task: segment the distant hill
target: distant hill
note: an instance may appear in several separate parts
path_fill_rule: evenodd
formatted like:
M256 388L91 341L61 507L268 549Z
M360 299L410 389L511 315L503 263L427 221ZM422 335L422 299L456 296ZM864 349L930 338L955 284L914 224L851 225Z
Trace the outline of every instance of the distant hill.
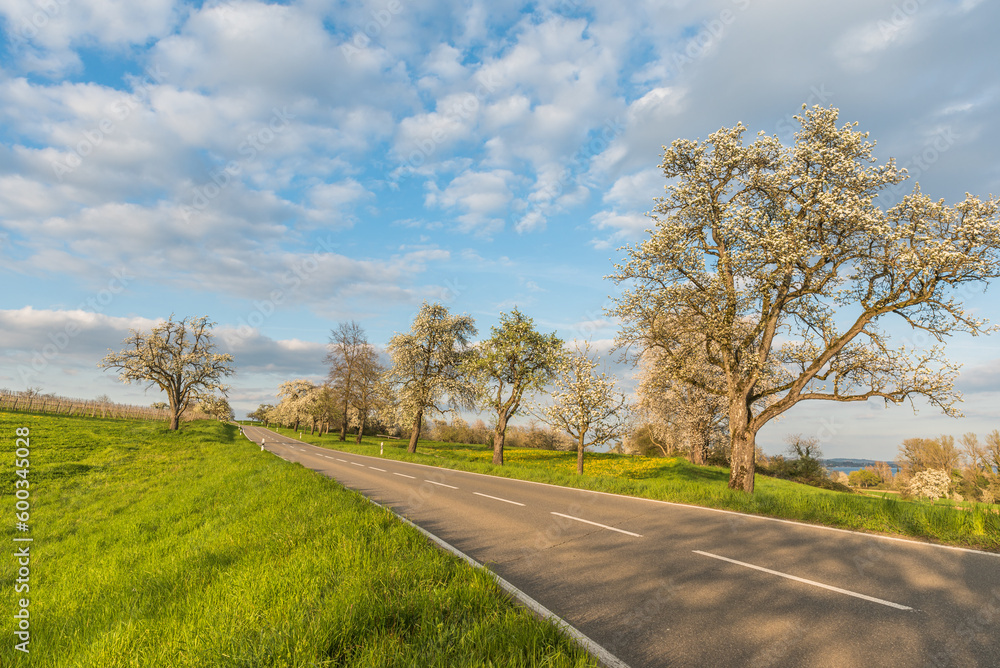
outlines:
M876 460L856 458L830 458L820 460L824 467L831 468L863 468L874 465L879 461L887 461L893 469L897 468L892 460Z

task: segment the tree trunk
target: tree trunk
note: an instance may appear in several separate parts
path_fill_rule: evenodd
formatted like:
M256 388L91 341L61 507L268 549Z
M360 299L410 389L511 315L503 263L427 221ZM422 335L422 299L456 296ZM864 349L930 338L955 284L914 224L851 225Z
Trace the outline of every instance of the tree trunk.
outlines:
M341 424L341 428L339 438L340 441L346 441L346 437L348 426L346 417Z
M729 488L753 494L754 488L755 460L755 432L750 429L750 411L743 396L730 401L730 412L731 452Z
M582 432L579 437L578 443L577 460L577 471L578 475L582 475L584 468L584 435Z
M179 412L173 411L171 415L170 425L169 430L178 430L179 426Z
M503 465L503 451L507 421L506 416L498 416L498 422L494 431L493 446L494 452L492 462L495 465Z
M416 415L412 428L410 440L408 448L408 453L415 453L421 429L423 415L423 411L421 409Z
M696 465L704 465L709 441L709 432L707 426L698 425L698 427L691 435L691 462Z
M363 431L365 424L365 422L362 418L359 422L356 438L356 443L359 444L362 442L362 437Z

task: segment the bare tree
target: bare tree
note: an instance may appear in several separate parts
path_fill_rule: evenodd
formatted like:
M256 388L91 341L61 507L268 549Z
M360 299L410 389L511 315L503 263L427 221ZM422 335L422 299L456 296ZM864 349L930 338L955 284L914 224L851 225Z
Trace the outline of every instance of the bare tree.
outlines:
M353 400L354 385L361 356L363 356L368 345L367 337L362 327L356 321L341 322L336 329L331 330L327 355L325 361L330 364L329 379L331 385L339 395L341 422L340 440L345 442L348 426L348 409Z
M987 460L987 450L985 446L979 442L978 436L973 432L967 432L961 437L962 453L973 472L978 472L985 467Z
M366 424L371 417L384 413L391 401L390 396L391 392L390 383L387 377L387 370L381 363L374 346L367 345L364 351L358 356L351 404L353 423L357 428L356 442L360 444Z
M225 396L229 388L221 383L223 377L234 374L232 355L216 353L211 331L215 323L209 322L207 316L195 318L187 317L175 322L172 315L168 320L157 325L148 333L131 330L129 335L123 342L126 347L118 353L110 351L97 366L119 370L119 379L127 385L135 381L148 382L147 388L155 386L166 392L171 413L170 430L178 429L181 414L204 394L216 391Z
M641 351L656 347L672 359L675 378L727 399L732 455L729 487L753 492L756 434L763 426L803 400L854 402L877 398L896 403L919 396L953 416L960 395L953 387L958 368L945 358L941 345L924 350L893 347L881 324L887 316L899 316L910 327L925 331L940 341L958 330L980 335L993 329L969 314L951 293L954 288L1000 277L998 201L970 196L952 208L930 199L917 188L887 212L877 207L877 194L907 178L892 162L876 165L871 142L851 124L837 128L838 110L816 107L803 111L793 147L783 147L777 137L761 136L745 147L742 124L710 134L707 141L678 140L665 150L661 167L668 182L665 196L656 200L652 238L626 250L628 258L610 278L627 286L610 313L623 321L618 343ZM707 383L690 374L677 344L696 334L705 338L703 358L722 372ZM769 367L781 372L765 383Z
M909 476L927 469L951 471L959 466L961 455L955 444L954 436L943 435L936 439L915 438L905 439L899 449L899 462Z
M495 412L497 417L494 427L493 448L493 464L502 466L504 442L508 422L519 410L525 395L541 390L554 376L561 357L563 341L554 334L544 335L536 331L532 319L523 315L516 308L509 314L500 314L501 326L491 328L492 336L478 344L463 367L475 385L480 406Z
M450 408L471 407L473 398L472 390L461 373L461 364L467 355L470 340L477 332L473 318L467 315L451 315L445 305L424 303L414 319L409 333L393 335L387 347L392 360L391 381L398 389L397 396L404 420L412 424L408 452L415 452L425 414L442 413Z
M985 459L987 467L992 470L993 480L1000 483L1000 430L995 429L985 438L985 451L986 449Z

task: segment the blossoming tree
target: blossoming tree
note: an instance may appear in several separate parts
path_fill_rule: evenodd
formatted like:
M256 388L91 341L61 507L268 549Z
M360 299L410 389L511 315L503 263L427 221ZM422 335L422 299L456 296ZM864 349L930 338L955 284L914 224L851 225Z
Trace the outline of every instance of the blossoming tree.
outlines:
M453 315L440 303L429 304L425 301L414 320L408 333L398 333L393 336L387 346L392 362L390 377L392 384L398 388L399 407L405 419L412 423L408 452L415 453L425 415L444 412L449 407L471 407L474 394L460 368L469 355L470 340L477 332L473 317L466 315Z
M630 407L624 394L616 390L616 379L606 372L594 373L599 363L595 355L591 354L590 343L585 343L582 349L578 346L575 351L563 356L558 363L551 393L553 404L533 409L547 424L566 433L577 441L577 472L582 475L584 466L584 452L587 447L608 443L624 433L630 413Z
M128 385L135 381L148 383L147 387L158 387L167 394L171 417L170 430L178 430L181 415L193 403L215 391L226 397L228 387L222 383L222 379L234 373L232 355L216 353L211 329L216 324L209 321L207 316L189 317L174 321L172 314L169 320L156 324L149 333L132 330L123 343L125 347L119 352L110 351L97 366L101 368L119 370L119 380Z
M949 415L957 415L956 366L945 357L940 341L956 332L985 333L994 329L965 311L954 289L1000 276L998 201L969 195L954 207L931 199L918 188L886 211L877 206L879 193L907 179L892 160L879 165L873 155L874 144L853 123L837 127L838 109L813 107L797 117L801 126L791 147L761 133L749 146L743 143L744 125L715 131L706 141L678 140L665 150L661 168L669 183L651 215L656 225L647 241L625 248L627 256L610 278L626 287L609 312L622 320L618 343L634 355L656 348L673 377L727 400L731 450L730 488L753 492L756 434L764 425L804 399L854 402L877 398L897 404L920 395ZM892 345L883 323L891 316L939 341L927 350ZM712 376L693 372L686 360L707 361L721 372ZM689 341L703 341L701 354L690 356Z

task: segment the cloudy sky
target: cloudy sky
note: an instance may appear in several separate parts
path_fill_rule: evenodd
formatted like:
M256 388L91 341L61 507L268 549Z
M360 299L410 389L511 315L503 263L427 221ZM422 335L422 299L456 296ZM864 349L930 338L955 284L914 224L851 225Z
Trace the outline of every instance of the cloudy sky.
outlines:
M545 330L607 346L617 328L602 312L617 288L605 279L624 244L641 240L649 223L645 215L665 183L657 168L662 146L678 138L697 138L738 122L789 141L801 104L833 105L878 141L879 158L897 157L929 195L955 202L965 194L1000 193L1000 82L996 74L1000 4L974 0L711 0L490 2L405 0L187 3L170 0L0 0L0 281L0 388L43 390L85 399L103 393L138 404L162 400L160 394L122 385L95 364L134 327L147 328L165 316L210 315L222 345L238 359L231 400L240 413L272 398L279 382L297 377L322 378L325 342L338 321L356 319L378 346L407 328L422 300L437 300L475 317L482 333L515 304ZM777 452L789 432L819 436L828 456L892 457L903 437L997 429L998 339L964 337L948 342L951 358L964 364L965 420L946 419L929 408L801 404L759 436L766 450ZM999 321L995 289L962 295L977 313Z

